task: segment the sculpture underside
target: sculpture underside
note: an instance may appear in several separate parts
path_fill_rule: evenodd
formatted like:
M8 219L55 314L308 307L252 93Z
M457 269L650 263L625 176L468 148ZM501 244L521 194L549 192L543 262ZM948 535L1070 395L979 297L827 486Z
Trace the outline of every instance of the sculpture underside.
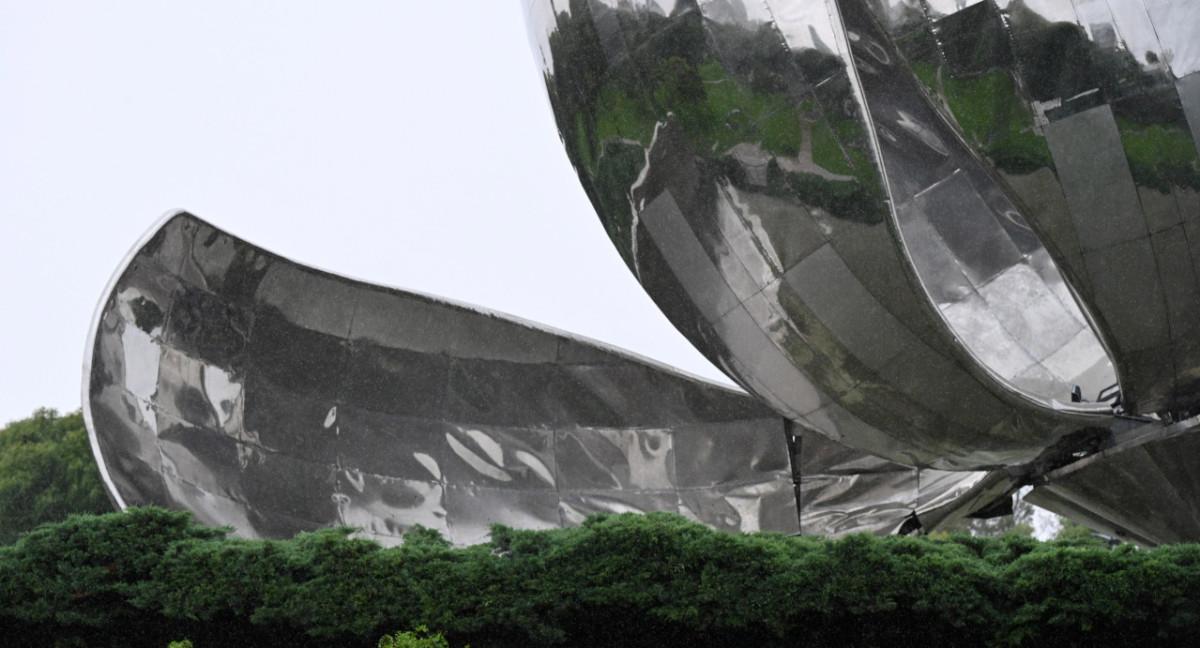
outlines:
M281 537L331 525L349 525L382 542L396 542L413 525L435 528L460 545L482 541L493 522L528 529L576 524L595 512L672 511L720 529L838 534L855 531L894 532L913 511L952 511L984 474L923 471L878 459L788 426L780 416L744 394L593 342L433 298L345 279L277 257L183 213L168 218L145 238L118 272L97 316L86 379L85 414L110 495L120 507L151 504L190 510L204 523L230 526L245 537Z
M1193 420L1177 427L1176 433L1169 436L1159 436L1112 448L1047 474L1043 483L1026 496L1027 501L1083 523L1110 536L1150 545L1198 541L1200 537L1200 473L1197 469L1197 459L1200 455L1200 435Z

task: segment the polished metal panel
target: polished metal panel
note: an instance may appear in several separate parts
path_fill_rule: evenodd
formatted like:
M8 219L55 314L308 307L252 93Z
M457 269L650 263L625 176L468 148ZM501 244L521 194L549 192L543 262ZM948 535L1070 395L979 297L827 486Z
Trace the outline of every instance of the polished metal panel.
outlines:
M146 502L179 507L250 537L278 537L340 523L390 543L416 523L440 530L458 544L481 541L493 522L533 529L575 524L596 511L676 511L716 528L814 533L909 532L987 508L1025 483L1048 505L1147 544L1200 537L1191 508L1191 416L1200 409L1200 47L1200 4L1172 0L527 0L522 5L566 152L617 251L674 325L752 397L582 339L439 299L353 281L282 259L185 214L172 215L141 242L116 274L94 322L85 375L84 414L109 492L120 507ZM1138 519L1139 507L1169 496L1184 497L1176 512Z
M960 74L977 74L1013 60L1005 33L982 28L999 10L993 2L824 0L534 1L525 2L528 24L566 152L618 252L676 327L733 379L784 416L831 439L904 465L960 470L1022 465L1084 429L1111 427L1111 403L1091 403L1118 381L1104 343L1059 267L1064 262L1035 233L1020 197L930 96L923 73L904 58L908 35L917 34L932 52L954 51ZM1182 237L1174 234L1158 246L1178 251ZM1059 181L1051 178L1029 183L1050 191ZM1120 260L1136 261L1141 250L1129 250ZM1071 209L1060 188L1057 206ZM1186 295L1185 279L1174 290Z
M1148 545L1195 541L1200 535L1200 436L1197 432L1197 419L1180 423L1176 434L1112 448L1047 474L1043 485L1036 487L1027 497L1028 501L1079 521L1103 533Z
M897 11L892 1L872 0L866 3L906 61L896 74L918 79L923 93L956 131L956 136L983 161L995 193L1011 203L1018 222L1031 226L1088 312L1116 367L1125 411L1179 418L1200 407L1200 351L1196 337L1200 311L1195 224L1200 216L1200 165L1197 154L1197 33L1200 28L1200 6L1190 0L992 0L970 3L942 2L939 11ZM1084 370L1084 394L1104 380L1093 370Z
M168 217L141 242L118 271L98 311L85 376L85 417L108 490L118 506L155 504L190 510L204 523L230 526L245 537L279 537L331 525L349 525L380 541L394 543L414 524L436 529L459 544L485 540L491 523L538 529L573 524L596 512L674 511L722 530L800 532L796 492L806 493L804 532L895 531L910 514L953 503L979 476L962 472L950 480L921 482L918 469L890 464L794 428L752 397L599 344L439 299L353 281L296 264L231 236L185 212ZM854 466L889 475L838 486L838 496L812 485L829 476L852 477Z
M984 472L946 472L901 465L851 449L831 441L818 434L806 433L795 442L801 448L793 463L797 478L797 496L801 511L801 532L835 537L852 532L898 533L911 513L917 512L924 529L929 530L948 520L968 514L1007 492L1013 484L1005 482L1005 487L983 501L974 500L972 490L987 480L989 474Z

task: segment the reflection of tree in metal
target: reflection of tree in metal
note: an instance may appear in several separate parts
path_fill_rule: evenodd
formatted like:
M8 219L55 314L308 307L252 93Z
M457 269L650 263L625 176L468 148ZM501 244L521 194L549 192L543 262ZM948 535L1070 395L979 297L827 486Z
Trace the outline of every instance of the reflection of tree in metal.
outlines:
M614 243L673 324L741 385L800 426L903 463L960 470L1006 464L1028 478L1122 441L1138 416L1151 427L1189 418L1200 410L1200 339L1195 334L1200 297L1191 241L1199 241L1200 171L1195 140L1200 113L1192 43L1200 15L1181 0L1090 3L974 2L834 0L647 0L617 1L527 2L527 15L564 145ZM603 164L617 146L626 165Z
M395 541L415 523L434 528L463 543L483 539L491 522L536 528L577 523L592 512L677 511L719 529L838 533L860 530L894 531L914 509L936 520L973 505L982 473L938 474L893 464L789 428L781 417L743 394L591 342L431 298L347 280L289 262L217 230L190 215L178 214L155 229L119 271L97 317L84 411L110 494L120 506L150 503L190 509L206 523L232 525L243 535L275 537L333 524L348 524L384 541Z
M848 40L840 24L870 18L849 4L839 13L798 11L812 2L767 3L770 12L705 3L623 4L577 3L554 15L548 2L531 5L531 24L552 25L542 46L547 84L567 151L617 247L673 322L728 373L783 414L834 438L899 461L957 469L1028 462L1056 440L1082 428L1108 425L1111 407L1070 402L1074 384L1090 397L1115 382L1110 362L1053 261L1012 203L929 104L886 35L860 29ZM617 149L625 165L607 164Z
M1086 303L1115 360L1126 410L1180 417L1192 413L1198 403L1195 369L1200 364L1189 315L1200 305L1187 218L1200 212L1200 165L1193 136L1200 103L1186 94L1192 72L1187 63L1173 64L1171 52L1181 39L1192 40L1200 22L1200 12L1185 9L1190 3L1169 0L1140 2L1074 3L1045 14L1044 4L979 2L959 12L889 23L889 31L924 88L972 146L994 166L1003 187L1030 220L1081 299Z
M966 513L1002 513L1004 498L1023 485L1040 484L1031 496L1147 543L1187 536L1200 516L1186 501L1168 511L1186 521L1173 525L1131 523L1127 506L1088 486L1109 467L1137 483L1163 461L1131 461L1143 445L1187 437L1200 410L1200 294L1193 248L1200 235L1200 166L1193 134L1200 131L1200 55L1193 43L1200 12L1183 0L1071 3L916 0L527 0L525 8L566 152L616 248L673 324L715 363L762 403L589 343L430 299L340 279L279 259L183 215L168 221L123 267L99 317L85 397L93 438L116 500L169 503L252 534L278 535L325 524L349 523L387 539L416 522L440 528L462 543L481 538L488 520L532 527L572 523L591 510L678 510L719 528L822 531L925 529ZM1170 466L1166 489L1190 495L1186 467Z

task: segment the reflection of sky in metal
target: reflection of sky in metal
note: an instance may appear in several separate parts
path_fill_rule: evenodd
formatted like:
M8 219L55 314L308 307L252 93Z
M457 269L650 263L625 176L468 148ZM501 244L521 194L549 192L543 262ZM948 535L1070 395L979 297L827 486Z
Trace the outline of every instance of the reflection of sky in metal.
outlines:
M938 17L951 14L976 4L985 0L925 0L930 10L931 17Z
M1076 16L1070 0L997 0L997 5L1002 9L1009 8L1020 3L1049 22L1076 22Z
M1197 31L1200 27L1200 3L1193 0L1144 0L1158 34L1164 53L1176 78L1181 78L1195 72L1200 71L1200 40L1197 36Z
M1024 7L1050 22L1072 22L1084 27L1091 39L1101 45L1110 45L1109 38L1127 50L1143 65L1147 65L1147 52L1169 64L1177 79L1200 69L1200 42L1195 36L1195 31L1200 24L1200 3L1186 0L1023 0ZM929 0L932 8L941 9L943 5L952 8L960 0ZM997 0L997 5L1003 10L1016 4L1011 0Z
M910 72L891 65L882 44L868 50L861 48L857 62L865 100L881 138L882 157L904 244L921 281L949 328L971 354L1003 383L1046 404L1070 407L1071 389L1078 384L1088 400L1096 397L1102 389L1116 383L1116 374L1104 350L1044 246L1036 239L1021 213L984 172L914 86L898 80ZM980 3L953 0L930 4L931 17L943 17ZM865 44L871 40L869 26L858 24L849 26ZM917 21L929 20L916 12L900 17ZM973 36L951 33L949 37Z
M1143 2L1112 2L1106 5L1111 10L1114 23L1119 34L1126 47L1144 66L1147 62L1147 54L1151 54L1162 60L1162 50L1158 34Z
M336 277L281 259L181 213L152 231L113 279L112 292L98 313L85 385L85 418L106 485L119 506L154 504L190 510L205 524L232 525L244 537L277 537L332 524L354 524L367 536L392 544L414 523L436 528L460 544L480 541L493 521L531 529L573 523L594 512L675 511L722 529L796 531L799 525L785 421L752 398L611 348L480 310ZM895 527L919 500L917 471L901 465L898 492L856 488L852 498L861 503L899 496L910 508L881 517L847 510L828 511L840 529ZM951 498L979 477L963 473L961 480L923 491L926 498ZM806 471L816 475L827 462L810 451Z
M527 35L529 39L531 49L535 54L542 70L548 73L553 70L553 59L550 48L546 46L549 36L555 29L554 18L557 12L536 11L533 7L536 3L551 0L527 0L525 10L525 19L527 27Z
M840 31L834 27L835 14L831 13L831 6L826 2L788 2L777 0L766 0L765 4L770 10L770 18L774 19L777 27L792 50L813 49L828 53L832 52Z
M614 9L623 8L632 8L636 10L649 12L661 15L668 15L675 10L678 4L678 0L591 0ZM553 2L556 9L560 11L569 4L569 0L549 0ZM547 0L533 0L543 2Z
M850 2L767 0L761 3L710 0L695 12L651 20L641 4L594 3L592 15L574 16L554 42L562 66L606 62L601 92L555 106L561 133L584 184L621 190L626 199L597 198L594 206L628 263L674 324L736 380L781 413L830 436L894 460L946 468L966 468L1029 460L1044 448L1045 440L1091 420L1101 427L1112 411L1102 403L1070 404L1071 387L1079 382L1090 399L1114 377L1104 353L1057 269L1008 197L915 88L901 56L861 3ZM700 74L707 84L736 84L736 94L662 95L654 90L662 55L672 61L702 61ZM744 125L739 119L753 113L758 94L796 131L792 151L769 141L763 115ZM710 150L746 173L723 183L695 162ZM907 31L926 18L916 4L894 5ZM620 148L634 164L625 175L616 175L604 156ZM770 160L792 186L789 193L767 185ZM573 93L570 75L551 80L553 96ZM902 217L903 241L888 222L887 199ZM994 438L1000 428L1021 430L1022 440ZM766 72L772 84L758 85L744 76ZM600 51L582 39L594 29L600 36ZM688 126L680 114L715 122ZM762 70L791 60L798 69ZM966 438L989 439L987 451ZM639 57L621 56L622 49L638 49ZM921 276L909 278L910 261Z
M1044 248L1022 255L962 172L924 191L899 209L899 221L919 276L952 330L988 368L1013 387L1045 401L1068 402L1072 387L1079 384L1088 399L1116 382L1116 374L1104 350Z
M1144 66L1156 67L1161 64L1150 61L1157 58L1160 62L1165 58L1159 38L1159 32L1148 11L1147 5L1141 0L1073 0L1077 23L1085 29L1092 40L1102 47L1120 47L1126 49Z
M997 429L1021 435L1025 422L995 422L1004 410L1049 419L1095 416L1099 429L1113 412L1107 402L1067 403L1076 384L1087 402L1111 393L1118 369L1126 412L1184 416L1197 400L1193 377L1200 361L1189 345L1199 304L1195 240L1196 179L1155 151L1174 146L1177 159L1187 155L1179 133L1200 126L1200 86L1193 76L1197 3L1150 0L762 0L701 1L708 45L684 45L697 61L713 56L729 77L778 64L767 26L774 27L810 78L775 68L780 92L801 105L806 143L826 118L841 145L876 161L897 228L880 227L888 215L847 212L804 186L767 187L794 227L788 232L774 224L763 170L771 158L782 173L806 173L810 183L866 180L865 169L837 178L805 168L814 158L765 144L766 133L727 122L734 135L711 146L694 123L685 137L671 118L707 98L680 101L649 95L658 128L634 188L637 222L658 251L640 267L667 270L669 281L638 273L664 310L686 299L696 311L668 313L674 323L742 384L781 412L847 443L915 461L978 460L977 442L1001 443ZM732 156L729 187L692 168L709 149ZM582 111L586 120L623 112L602 101ZM965 429L951 434L923 426L927 414ZM569 150L578 114L558 115ZM1175 110L1167 69L1179 78L1175 85L1188 125ZM649 66L677 54L645 46ZM636 81L619 90L633 97L649 92ZM586 183L612 180L577 166ZM929 297L943 321L921 309ZM1014 462L997 449L990 461ZM915 268L919 282L909 280L907 261ZM644 31L624 35L644 44ZM620 12L634 5L605 3ZM684 30L700 27L691 15Z
M1161 170L1169 163L1165 146L1181 145L1175 156L1186 156L1195 143L1180 141L1180 131L1195 133L1200 102L1186 76L1175 85L1188 125L1170 107L1175 99L1163 73L1187 71L1192 38L1176 48L1174 35L1192 33L1200 26L1199 3L1174 1L1108 0L1031 1L998 3L1000 15L977 4L964 15L930 16L939 22L925 25L938 39L936 53L901 44L920 71L937 70L937 78L920 79L960 124L968 141L1003 173L1012 191L1071 278L1105 337L1122 376L1124 403L1135 412L1159 411L1195 401L1186 368L1198 363L1187 341L1196 306L1200 304L1186 215L1194 212L1196 178L1185 169L1174 180ZM958 312L976 299L957 301L952 320L986 345L988 327L973 313ZM1074 298L1051 263L1031 263L1068 310ZM1067 381L1082 385L1085 399L1095 396L1096 381L1103 372L1076 357L1070 363L1050 362L1062 371L1068 363L1089 376ZM994 91L1018 112L988 115L969 104ZM928 19L912 13L904 25L891 25L893 37L919 30ZM1012 368L1020 354L983 351L991 366ZM1002 128L1025 147L1025 154L996 139ZM951 265L917 261L919 271L947 273ZM1074 340L1062 350L1099 349L1101 345ZM968 266L984 259L978 250L957 258ZM1152 133L1160 133L1164 141L1140 148L1136 145ZM971 41L993 43L991 53L971 49ZM928 253L930 245L913 245L916 235L905 238L912 248ZM935 301L956 296L943 289ZM1141 68L1140 75L1127 66L1135 60ZM987 91L981 79L1000 84ZM982 196L990 191L975 178ZM1075 45L1078 34L1091 41ZM952 9L958 4L946 2L939 9ZM1032 121L1023 115L1031 105Z
M479 309L333 276L287 261L180 213L156 227L118 273L98 315L85 387L84 416L106 486L119 506L151 504L191 510L203 524L228 525L246 537L278 537L333 524L354 526L365 536L393 545L414 523L439 530L457 544L483 541L492 522L528 529L577 524L593 513L670 511L724 530L817 533L894 532L914 510L936 525L952 513L974 510L986 472L938 472L895 464L791 426L753 398L611 348Z

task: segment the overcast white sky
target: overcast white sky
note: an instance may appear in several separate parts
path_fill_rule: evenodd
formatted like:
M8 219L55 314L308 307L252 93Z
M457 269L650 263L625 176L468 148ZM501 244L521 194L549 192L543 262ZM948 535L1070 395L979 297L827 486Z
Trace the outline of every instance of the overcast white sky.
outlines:
M4 302L0 325L0 422L26 416L36 407L78 408L81 364L91 314L110 275L135 241L167 210L184 208L270 250L341 274L479 304L615 344L711 378L720 376L665 320L627 271L603 232L562 151L526 37L520 0L193 2L0 0L0 273Z

